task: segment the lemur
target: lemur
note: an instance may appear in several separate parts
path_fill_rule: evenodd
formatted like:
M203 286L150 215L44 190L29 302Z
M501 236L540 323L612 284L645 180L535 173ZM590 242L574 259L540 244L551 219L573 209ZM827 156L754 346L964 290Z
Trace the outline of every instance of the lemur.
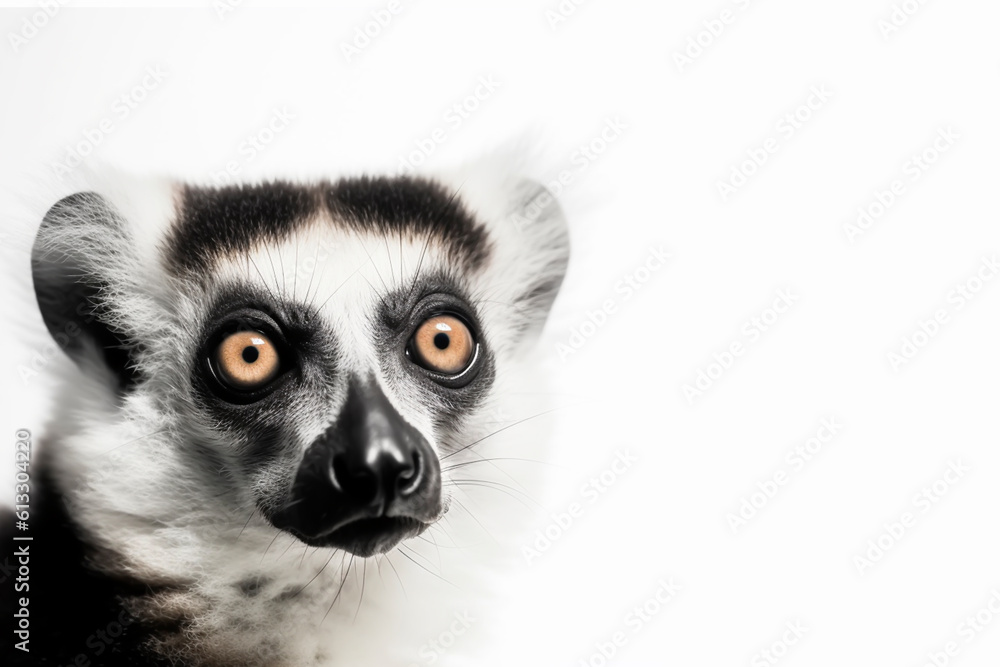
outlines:
M464 466L496 466L478 453L480 442L505 424L490 417L509 383L522 372L566 271L570 246L561 208L539 183L489 161L436 176L352 176L312 181L279 180L208 186L150 177L87 177L84 186L50 204L39 225L30 260L35 294L44 324L72 361L63 367L55 415L38 439L32 465L31 591L16 594L8 581L2 587L7 620L18 596L30 595L30 653L12 649L9 632L5 652L19 664L80 665L304 665L427 664L416 649L440 628L439 609L456 584L419 572L413 544L442 541L433 531L454 516ZM459 589L486 576L469 563L468 574L455 574ZM5 556L13 552L10 515L2 516Z

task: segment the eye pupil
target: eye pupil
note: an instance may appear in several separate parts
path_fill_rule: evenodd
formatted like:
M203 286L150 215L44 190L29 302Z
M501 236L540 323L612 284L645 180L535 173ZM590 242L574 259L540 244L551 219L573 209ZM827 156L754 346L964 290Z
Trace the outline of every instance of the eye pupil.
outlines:
M246 346L242 351L241 355L244 361L248 363L252 363L256 361L259 357L259 352L255 346Z
M442 332L435 335L433 341L436 348L443 350L447 348L450 344L450 338L447 334Z

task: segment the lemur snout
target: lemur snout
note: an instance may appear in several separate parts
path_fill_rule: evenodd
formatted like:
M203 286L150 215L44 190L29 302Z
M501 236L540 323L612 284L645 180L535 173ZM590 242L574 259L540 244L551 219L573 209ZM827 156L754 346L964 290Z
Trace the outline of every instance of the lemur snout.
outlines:
M387 550L403 539L417 534L440 515L441 507L441 479L438 459L426 439L399 414L376 383L355 379L350 382L346 401L335 423L309 447L302 460L288 502L272 519L276 526L289 530L311 544L338 547L363 556Z

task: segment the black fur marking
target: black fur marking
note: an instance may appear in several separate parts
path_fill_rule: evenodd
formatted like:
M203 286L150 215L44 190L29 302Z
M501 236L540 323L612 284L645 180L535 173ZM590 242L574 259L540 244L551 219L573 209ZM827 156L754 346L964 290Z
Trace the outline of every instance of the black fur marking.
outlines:
M294 585L286 587L277 595L272 598L272 601L277 602L284 602L295 599L303 590L300 586Z
M182 190L178 219L168 242L168 263L182 273L204 271L221 256L248 252L259 241L280 242L304 222L308 215L316 211L318 202L315 194L307 188L283 182L274 182L260 185L234 185L215 189L187 187Z
M296 443L290 437L300 413L321 409L332 399L334 382L338 375L336 343L330 333L316 324L321 321L314 309L302 304L275 299L275 295L250 285L236 284L219 290L211 307L212 316L204 325L193 365L192 384L198 404L215 423L240 441L238 463L247 472L254 472L275 464L281 457L294 451ZM289 365L276 387L258 400L234 403L212 380L208 360L218 339L217 332L234 321L248 321L252 315L258 323L268 321L275 323L264 331L279 348L283 364Z
M318 212L329 213L335 223L354 231L393 236L417 237L427 236L439 242L454 260L467 270L477 269L489 255L489 241L487 233L468 211L455 193L431 180L408 177L369 177L365 176L314 185L300 185L279 181L256 185L238 185L213 188L184 187L181 192L177 220L166 245L167 264L178 273L191 275L207 271L219 257L245 253L262 241L277 243L286 239Z
M382 300L376 324L376 331L384 373L391 383L408 385L402 393L425 392L436 395L443 406L433 417L436 428L446 432L453 429L457 422L481 405L487 396L496 376L495 360L477 313L470 300L455 280L444 275L422 277L411 289L403 289L391 292ZM474 376L460 382L450 382L420 367L407 357L406 349L414 331L428 318L441 313L450 313L458 316L468 324L479 347L479 358L470 371Z
M238 583L238 588L241 593L247 597L256 597L270 582L268 578L251 577Z
M458 193L451 193L438 183L425 179L409 177L366 177L345 179L327 187L325 194L326 205L331 213L341 218L354 229L388 236L407 235L426 235L443 242L450 251L454 260L461 262L464 269L473 270L482 265L489 253L489 241L486 231L475 220L458 197Z

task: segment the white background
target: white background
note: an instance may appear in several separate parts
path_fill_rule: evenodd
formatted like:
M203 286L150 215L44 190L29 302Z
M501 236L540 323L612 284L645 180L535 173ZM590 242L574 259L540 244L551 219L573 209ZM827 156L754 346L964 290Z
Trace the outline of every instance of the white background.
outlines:
M975 282L984 258L1000 258L997 192L1000 103L1000 4L984 0L897 3L914 12L886 35L895 5L888 0L802 1L586 2L553 26L557 2L402 2L402 11L350 62L341 50L386 2L338 3L340 9L264 8L251 1L222 14L209 0L194 8L135 11L65 7L16 50L9 40L38 9L12 8L0 13L0 173L5 211L39 179L56 179L51 166L108 116L114 124L92 156L133 169L176 173L203 180L235 159L246 176L391 169L437 126L449 129L426 163L441 167L520 136L539 145L540 174L571 170L573 181L560 198L571 224L574 257L541 345L551 390L566 407L548 415L557 447L543 456L561 472L540 501L556 514L581 501L582 515L530 564L513 550L506 648L530 664L601 664L594 647L622 630L627 640L610 662L623 665L764 665L760 651L781 640L788 621L808 629L778 662L783 665L923 665L953 640L959 652L947 663L969 667L1000 664L1000 613L967 643L958 625L992 603L1000 611L1000 449L997 442L1000 279ZM32 230L5 216L2 233L2 433L43 428L49 376L19 374L47 339L29 293L28 256ZM671 576L682 590L635 634L624 618ZM592 504L579 489L626 449L638 460ZM897 178L905 189L853 243L845 228ZM501 84L458 128L446 124L443 114L474 91L481 76ZM248 163L239 147L268 124L275 108L288 110L295 119ZM717 187L771 137L778 149L724 201ZM115 114L116 99L142 82L146 67L160 67L167 75L125 119ZM826 417L844 426L799 470L785 456L815 434ZM788 479L737 531L728 517L780 470ZM796 303L753 341L742 328L772 305L779 289L794 295ZM948 319L897 369L889 359L940 309ZM969 469L926 509L913 498L959 462ZM616 308L570 355L558 351L608 298ZM957 137L916 180L907 169L948 128ZM613 119L625 127L594 161L581 161L579 152ZM672 254L666 265L648 276L642 268L652 245ZM689 402L682 387L695 384L700 370L716 376L704 393ZM723 371L709 366L735 341L745 350ZM629 298L615 288L626 274L649 279ZM897 540L882 535L906 511L916 519ZM887 551L869 567L858 562L881 536ZM682 67L675 57L699 37L706 46ZM790 138L778 122L797 111L803 121ZM725 9L732 20L713 37L706 27ZM954 289L971 281L975 296L959 305ZM814 89L830 92L827 101L803 108Z

